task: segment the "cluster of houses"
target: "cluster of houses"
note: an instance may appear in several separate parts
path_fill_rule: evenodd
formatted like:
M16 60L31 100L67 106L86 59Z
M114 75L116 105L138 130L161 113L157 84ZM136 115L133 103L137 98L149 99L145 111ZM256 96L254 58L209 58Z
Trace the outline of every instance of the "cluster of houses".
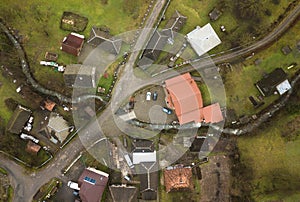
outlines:
M132 143L133 149L129 156L131 156L127 160L120 158L119 160L131 167L131 172L138 177L139 182L137 184L132 178L126 177L127 183L123 181L118 184L114 183L110 183L110 176L109 174L94 168L88 168L84 169L77 182L69 182L68 186L78 192L80 200L83 202L100 202L107 185L111 199L115 202L126 202L130 201L134 202L141 201L158 201L159 173L157 154L155 148L154 142L150 140L140 139L134 139ZM175 164L177 165L166 167L163 171L163 179L162 179L166 192L186 191L193 190L194 186L192 178L193 178L193 168L190 166L185 166L181 164ZM79 199L74 200L79 202Z
M18 105L9 121L7 125L7 131L12 134L19 135L21 139L27 141L26 151L33 154L37 154L42 147L41 144L46 151L50 147L46 146L53 144L58 145L64 142L74 127L69 125L69 124L62 116L57 113L53 111L56 105L57 104L49 99L44 99L41 104L41 109L38 109L33 112L29 109L23 106Z

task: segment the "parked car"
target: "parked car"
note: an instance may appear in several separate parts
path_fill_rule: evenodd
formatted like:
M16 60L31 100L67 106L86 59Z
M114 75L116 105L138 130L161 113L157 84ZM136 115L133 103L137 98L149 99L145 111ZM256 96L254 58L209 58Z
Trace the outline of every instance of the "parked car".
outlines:
M170 108L164 107L162 109L163 113L164 112L168 114L168 115L172 114L172 110Z
M146 94L146 100L149 101L151 100L151 92L148 91Z
M158 94L156 91L153 93L152 99L155 101L157 100Z

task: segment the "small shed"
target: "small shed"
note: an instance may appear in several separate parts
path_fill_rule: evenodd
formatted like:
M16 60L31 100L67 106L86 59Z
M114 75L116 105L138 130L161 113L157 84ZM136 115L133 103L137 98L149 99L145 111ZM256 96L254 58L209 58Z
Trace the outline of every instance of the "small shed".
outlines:
M287 45L283 47L282 48L281 50L284 55L287 55L292 52L292 50L290 46L288 45Z
M51 61L56 62L58 58L58 54L56 53L46 52L45 54L45 58L47 61Z
M216 21L221 15L222 14L220 10L219 10L215 7L209 14L209 15L211 21Z
M67 53L71 54L75 56L79 56L81 50L83 46L84 40L84 36L76 33L71 32L68 36L64 38L62 43L61 50Z
M41 146L37 144L36 144L30 140L31 141L28 141L26 148L26 152L37 155L37 154L41 148Z

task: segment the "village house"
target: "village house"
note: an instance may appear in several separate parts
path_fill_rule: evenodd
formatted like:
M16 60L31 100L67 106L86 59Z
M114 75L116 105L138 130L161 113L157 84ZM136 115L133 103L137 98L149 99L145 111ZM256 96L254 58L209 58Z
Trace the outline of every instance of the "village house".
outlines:
M199 123L203 122L208 123L216 123L220 122L224 120L220 107L219 103L215 103L205 107L203 107L203 102L201 93L195 81L194 81L189 73L185 73L187 74L180 75L176 77L169 79L165 81L164 88L166 95L166 103L169 108L174 109L178 119L180 125L192 122Z
M177 166L172 166L168 167L163 171L164 177L164 184L166 188L166 191L167 193L173 191L184 191L191 190L193 189L192 178L192 168L190 167L185 167L182 165L175 165Z
M83 171L78 180L78 185L80 189L79 191L79 195L82 202L100 202L102 198L102 196L108 181L109 174L106 173L102 171L92 168L88 167Z
M129 186L122 184L124 185L113 185L109 186L109 189L113 202L137 202L137 188L133 186Z
M31 110L28 109L20 105L18 105L9 121L7 125L7 131L14 134L20 134L22 131L25 125L28 121L30 117L31 113L32 114Z
M89 66L78 64L71 64L66 66L63 76L64 76L64 79L66 86L70 87L89 88L96 88L96 67Z
M280 94L281 95L288 91L290 88L291 90L291 86L287 78L287 75L282 68L276 68L276 69L268 74L265 75L264 78L263 78L255 84L255 85L259 91L263 96L269 96L275 93L275 92Z
M101 48L106 51L115 55L118 55L121 49L122 44L122 40L120 39L115 38L109 34L110 33L104 31L100 28L93 26L91 30L89 40L88 38L87 43L93 46L97 47L100 45Z
M194 30L187 34L187 40L190 44L199 57L200 56L206 53L212 49L217 46L221 43L221 41L217 34L214 30L210 23L209 23L202 27L198 26Z

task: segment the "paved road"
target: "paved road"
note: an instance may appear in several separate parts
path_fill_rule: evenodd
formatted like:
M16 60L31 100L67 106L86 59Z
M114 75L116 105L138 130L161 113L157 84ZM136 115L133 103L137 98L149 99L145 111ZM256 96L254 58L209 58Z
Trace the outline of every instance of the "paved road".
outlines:
M40 186L49 181L53 177L61 177L61 170L65 168L84 148L81 142L86 143L95 141L98 139L103 138L103 134L99 134L97 123L101 125L106 121L112 121L112 113L118 106L121 100L125 98L130 92L133 92L143 86L147 85L147 83L158 83L174 75L174 72L160 75L146 82L143 80L134 77L132 68L135 60L138 56L138 52L136 52L131 54L129 60L123 70L123 75L115 87L113 94L114 94L111 107L112 109L109 107L101 114L97 121L92 121L88 127L81 132L88 134L81 139L76 138L61 151L56 156L47 167L44 168L37 173L25 173L24 169L12 161L4 158L0 155L0 162L3 167L8 170L10 178L15 189L15 194L14 201L21 202L31 201L32 198ZM299 13L300 6L298 5L282 23L271 33L267 37L256 43L248 47L229 54L212 59L214 63L218 63L230 60L236 57L250 53L266 45L271 42L283 33L297 17ZM146 23L144 27L152 27L163 6L164 1L158 1L154 7L153 11ZM138 37L136 48L137 48L147 40L147 31L143 31L139 38ZM200 61L200 66L203 67L211 65L212 61L208 60ZM186 72L191 70L191 67L186 67L178 72Z

